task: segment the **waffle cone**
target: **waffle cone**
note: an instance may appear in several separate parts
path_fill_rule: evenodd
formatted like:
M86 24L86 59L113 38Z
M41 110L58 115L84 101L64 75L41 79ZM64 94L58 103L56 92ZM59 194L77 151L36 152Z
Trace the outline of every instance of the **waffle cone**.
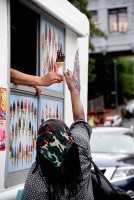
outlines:
M56 62L57 67L62 67L64 63L63 61L61 62Z

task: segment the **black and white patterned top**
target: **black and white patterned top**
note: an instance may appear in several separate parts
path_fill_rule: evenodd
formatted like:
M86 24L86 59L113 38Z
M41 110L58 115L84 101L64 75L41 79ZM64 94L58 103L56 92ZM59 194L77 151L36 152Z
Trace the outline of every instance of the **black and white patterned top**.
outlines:
M71 125L70 129L73 136L79 148L80 162L83 176L83 180L79 187L77 195L74 197L69 197L69 192L66 190L64 195L61 194L59 190L58 195L52 200L94 200L92 187L91 174L91 165L89 160L88 157L91 154L90 149L90 143L91 127L83 120L77 120ZM40 166L32 175L33 167L34 169L36 163L34 163L31 168L29 172L26 180L22 197L22 200L48 200L48 192L47 185L43 179L40 174Z

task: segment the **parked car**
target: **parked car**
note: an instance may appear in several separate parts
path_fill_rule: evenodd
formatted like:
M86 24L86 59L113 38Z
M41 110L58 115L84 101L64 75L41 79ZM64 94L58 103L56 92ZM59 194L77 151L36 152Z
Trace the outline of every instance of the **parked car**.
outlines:
M122 127L94 127L92 132L91 141L91 148L92 156L94 161L103 172L108 179L113 183L126 191L130 190L134 191L134 134L131 129Z

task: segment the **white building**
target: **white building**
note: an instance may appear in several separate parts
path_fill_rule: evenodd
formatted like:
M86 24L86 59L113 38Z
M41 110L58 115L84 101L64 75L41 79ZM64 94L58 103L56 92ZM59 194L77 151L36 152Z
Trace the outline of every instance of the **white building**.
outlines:
M111 1L105 0L90 0L89 3L88 8L93 14L93 19L97 26L107 35L108 39L106 41L104 38L98 37L93 38L92 41L95 47L95 51L91 53L93 54L97 54L101 53L104 55L108 53L117 52L127 52L131 55L134 51L134 1L132 0L109 0Z

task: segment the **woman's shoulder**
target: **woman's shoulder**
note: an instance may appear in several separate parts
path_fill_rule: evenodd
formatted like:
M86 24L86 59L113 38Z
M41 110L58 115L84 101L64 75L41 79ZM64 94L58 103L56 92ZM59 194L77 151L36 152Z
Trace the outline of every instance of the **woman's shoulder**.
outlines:
M92 130L90 125L84 120L78 119L80 120L77 120L72 124L70 128L70 132L71 132L75 140L76 144L80 147L81 147L87 151L89 150L87 149L91 149L89 147L89 143Z
M71 132L73 129L80 129L78 128L82 129L80 128L85 129L85 131L87 131L90 135L92 132L92 128L91 127L85 120L81 119L79 119L75 120L71 125L70 128Z

